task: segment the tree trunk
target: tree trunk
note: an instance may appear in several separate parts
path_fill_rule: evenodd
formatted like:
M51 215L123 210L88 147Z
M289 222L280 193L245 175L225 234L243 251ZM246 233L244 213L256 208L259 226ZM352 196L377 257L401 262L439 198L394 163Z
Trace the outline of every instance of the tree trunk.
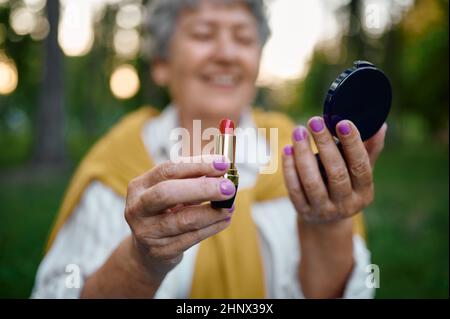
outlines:
M362 28L361 9L362 4L360 0L351 0L349 4L350 22L350 33L347 42L348 50L351 60L360 59L364 57L365 49L365 43L364 32Z
M63 86L62 53L58 45L57 36L58 31L59 9L59 0L47 1L47 13L50 26L50 30L44 44L45 48L43 63L43 79L41 92L40 105L37 113L36 130L36 137L34 147L33 164L40 166L59 166L64 164L66 159L65 153L64 136L64 115Z

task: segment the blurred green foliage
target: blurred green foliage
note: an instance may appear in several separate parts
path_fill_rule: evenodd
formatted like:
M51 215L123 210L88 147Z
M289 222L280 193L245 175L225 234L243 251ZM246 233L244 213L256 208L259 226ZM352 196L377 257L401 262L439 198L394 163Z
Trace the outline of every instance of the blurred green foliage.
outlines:
M436 143L425 143L412 146L388 146L377 163L374 173L376 192L375 202L364 212L368 231L368 245L372 255L372 263L380 266L380 287L377 291L377 298L448 298L449 280L448 276L449 258L448 254L449 244L449 214L448 195L449 189L448 176L448 149Z
M417 0L415 5L406 15L402 21L378 38L361 40L361 32L343 37L338 58L327 46L318 47L311 61L311 67L305 79L297 84L294 97L284 107L295 118L299 120L321 113L323 101L329 86L340 72L351 66L354 60L369 60L381 68L391 80L393 89L393 100L392 111L388 120L393 134L392 138L400 142L420 142L428 138L436 138L444 143L448 144L449 62L449 38L448 27L449 9L447 0ZM355 49L350 44L356 43L361 48ZM360 17L353 15L352 19L359 21Z

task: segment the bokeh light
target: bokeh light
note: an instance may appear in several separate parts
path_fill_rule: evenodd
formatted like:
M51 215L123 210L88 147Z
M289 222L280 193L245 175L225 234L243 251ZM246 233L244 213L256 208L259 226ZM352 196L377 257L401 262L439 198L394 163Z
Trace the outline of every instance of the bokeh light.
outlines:
M391 3L385 0L384 1L376 0L363 0L364 6L364 13L362 16L362 26L368 35L373 38L378 38L382 36L387 28L390 26L390 7Z
M117 29L114 35L114 39L113 43L115 52L122 57L131 59L135 57L139 51L140 47L140 36L137 30L133 29Z
M114 96L120 99L127 99L133 97L138 91L140 87L140 81L136 70L133 66L128 64L124 64L116 68L113 72L110 79L110 88Z
M50 26L48 21L46 17L44 16L38 16L36 22L34 29L31 31L30 35L32 39L37 41L42 40L47 37L48 34L50 30Z
M46 4L46 0L23 0L23 1L27 8L34 12L38 12L40 11L44 8Z
M17 69L13 61L0 53L0 95L7 95L11 93L16 89L18 82L18 74Z
M119 10L116 16L116 22L119 27L126 29L130 29L135 28L141 24L142 20L142 12L140 6L139 6L135 4L128 4L123 6L122 6Z
M320 7L319 1L315 0L304 0L300 1L282 0L278 0L269 3L270 23L272 31L272 35L264 49L261 64L261 68L258 80L258 84L263 86L275 84L285 80L298 78L304 74L307 69L307 62L312 53L314 48L320 37L324 22L324 14Z
M32 11L25 7L20 7L13 10L10 15L10 24L16 34L21 35L25 35L30 33L34 29L36 18Z
M58 35L58 41L64 53L68 56L82 56L88 53L92 48L94 41L94 34L92 22L92 9L86 1L70 1L66 0L62 12Z

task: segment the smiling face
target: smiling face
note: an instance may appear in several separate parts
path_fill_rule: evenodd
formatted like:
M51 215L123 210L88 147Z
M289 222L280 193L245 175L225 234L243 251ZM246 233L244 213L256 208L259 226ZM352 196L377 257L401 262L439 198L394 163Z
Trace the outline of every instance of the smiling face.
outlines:
M194 116L203 117L219 117L232 116L237 117L241 110L252 102L255 94L255 83L258 73L261 51L261 43L259 37L256 20L244 4L237 2L229 4L223 4L201 1L196 9L187 9L182 11L178 18L174 33L171 40L168 59L154 63L153 74L157 84L168 85L172 100L177 106Z

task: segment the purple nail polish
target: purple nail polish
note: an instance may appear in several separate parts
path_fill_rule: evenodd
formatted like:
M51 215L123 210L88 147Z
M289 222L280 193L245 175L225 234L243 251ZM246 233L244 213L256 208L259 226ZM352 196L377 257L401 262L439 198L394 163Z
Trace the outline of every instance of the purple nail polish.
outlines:
M286 145L284 148L284 154L288 156L292 155L294 153L293 146L291 145Z
M231 220L231 216L226 218L225 219L226 222L230 222Z
M351 127L349 123L345 121L344 121L338 124L338 130L340 134L344 135L348 135L351 131Z
M235 187L233 183L230 180L226 179L225 179L220 182L220 190L223 195L233 195L235 192Z
M294 129L293 133L293 137L295 141L300 141L305 139L306 135L306 130L302 127L298 127Z
M213 160L213 165L216 170L223 171L227 170L229 167L229 163L227 162L223 159Z
M233 204L231 208L229 209L229 213L233 214L231 213L233 213L235 209L235 205ZM229 218L231 218L230 216Z
M310 122L310 127L313 131L317 133L322 131L324 128L324 124L322 119L320 118L313 118Z

